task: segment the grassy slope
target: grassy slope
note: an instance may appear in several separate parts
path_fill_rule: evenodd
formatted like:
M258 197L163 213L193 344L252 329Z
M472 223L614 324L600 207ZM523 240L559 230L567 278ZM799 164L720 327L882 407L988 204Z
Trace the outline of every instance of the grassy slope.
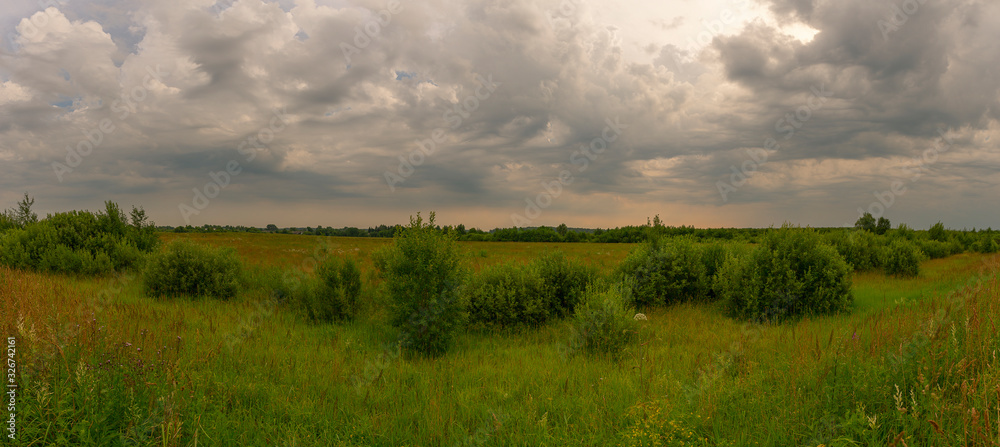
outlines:
M995 272L997 259L974 254L927 262L920 279L903 280L862 273L855 278L858 305L854 314L805 320L781 326L749 325L723 317L716 305L690 304L650 312L640 344L621 362L566 355L564 327L559 323L514 334L465 334L451 353L439 359L400 358L387 342L393 338L379 312L369 312L353 323L335 326L311 326L254 293L236 302L147 299L132 278L73 278L0 270L0 330L18 336L22 392L19 403L21 440L33 445L57 444L61 435L68 445L107 444L102 428L116 424L129 428L123 436L138 445L574 445L645 444L652 434L668 434L667 439L700 439L706 445L883 445L895 439L929 440L938 445L958 445L960 440L975 440L977 426L994 442L998 441L997 420L982 416L1000 411L994 389L999 383L995 353L997 277L956 295L947 294L989 264ZM186 235L206 242L233 245L251 262L307 267L318 238L275 235ZM512 257L526 260L552 244L466 243L470 262L491 263ZM558 247L609 269L629 251L627 245L567 244ZM335 239L336 249L363 254L386 241L368 239Z

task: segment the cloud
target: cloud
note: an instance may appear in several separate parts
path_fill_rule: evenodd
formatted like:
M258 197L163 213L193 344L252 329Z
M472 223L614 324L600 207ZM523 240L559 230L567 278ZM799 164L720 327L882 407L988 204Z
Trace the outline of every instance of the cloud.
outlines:
M259 224L261 203L288 211L286 224L367 225L395 215L398 222L419 209L475 210L479 226L502 226L562 170L573 170L574 180L541 219L551 225L570 217L607 226L638 223L661 209L685 212L670 223L682 224L687 214L705 225L764 225L783 220L838 226L895 177L899 167L933 144L940 128L955 134L956 145L913 190L939 186L955 190L956 197L976 197L998 190L995 163L1000 77L995 76L1000 54L992 50L1000 20L999 6L970 1L928 2L892 22L892 3L772 0L766 16L730 26L703 49L686 48L684 39L654 45L650 62L629 60L621 31L629 23L609 23L589 3L557 1L402 2L394 13L387 2L292 2L184 0L170 3L122 1L56 6L25 16L11 32L17 38L0 66L0 199L13 203L25 188L54 210L98 205L107 198L145 205L160 224L183 223L177 207L233 160L243 169L193 222ZM746 160L746 149L761 148L770 137L781 143L749 181L723 203L715 186ZM629 127L582 171L573 155L600 135L609 118ZM60 183L52 163L66 163L68 148L79 148L106 120L115 127ZM403 181L390 190L385 180L435 134L442 138ZM684 14L642 19L670 34L704 17ZM967 221L983 225L998 214L969 204ZM895 209L920 221L937 221L930 213L919 214L902 198ZM818 30L808 42L787 32L795 25ZM828 93L821 107L806 109L818 89ZM277 112L286 117L280 131L267 131ZM485 78L500 85L486 97L481 92ZM789 115L799 127L788 135Z

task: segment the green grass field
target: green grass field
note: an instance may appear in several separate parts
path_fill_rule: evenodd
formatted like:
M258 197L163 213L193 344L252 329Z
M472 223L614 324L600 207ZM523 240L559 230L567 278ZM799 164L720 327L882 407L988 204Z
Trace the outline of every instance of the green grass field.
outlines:
M434 360L400 353L392 344L394 333L376 303L369 303L355 321L338 324L315 325L256 290L231 301L147 298L135 276L96 278L40 274L0 268L1 335L17 337L19 374L18 437L20 445L206 445L231 446L382 445L737 445L788 446L915 445L914 438L940 445L1000 445L1000 367L996 360L1000 256L964 254L925 262L919 278L902 279L864 272L854 275L855 310L851 313L773 325L749 324L724 316L720 304L683 304L648 312L637 343L619 360L568 354L566 323L558 321L533 329L462 334L453 350ZM185 238L211 245L234 247L249 264L309 270L323 253L360 258L363 271L371 272L370 252L389 240L254 234L163 234L162 241ZM555 248L608 272L633 248L624 244L464 243L460 244L470 266L477 268L511 259L525 262ZM110 434L101 428L114 424L128 429ZM366 288L373 288L374 275L365 273Z

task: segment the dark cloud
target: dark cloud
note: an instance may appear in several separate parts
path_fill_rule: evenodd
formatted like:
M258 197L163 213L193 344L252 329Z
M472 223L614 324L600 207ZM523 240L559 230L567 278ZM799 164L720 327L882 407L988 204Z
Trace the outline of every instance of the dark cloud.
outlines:
M574 176L543 219L577 218L607 226L631 224L658 212L696 217L704 225L764 225L784 220L837 226L867 204L945 129L955 143L912 188L911 197L939 187L954 191L954 201L971 201L997 192L998 62L1000 6L968 0L926 2L893 18L892 2L773 0L767 6L770 14L715 36L708 48L681 47L686 41L649 46L650 63L627 59L621 24L607 24L582 1L569 10L556 1L406 2L393 14L383 2L319 2L101 0L51 9L43 27L10 29L18 40L0 60L0 183L9 202L25 188L55 208L98 207L105 197L143 203L162 224L182 223L177 207L232 161L242 170L193 222L257 223L262 206L281 211L288 224L374 224L378 217L411 214L418 209L466 210L477 226L503 226L564 169ZM747 150L759 150L772 137L780 146L723 202L716 187L749 159ZM51 163L65 163L67 146L78 147L106 119L115 127L60 183ZM579 151L601 137L609 118L628 127L581 171ZM949 195L926 193L927 200L901 199L892 212L933 222L939 218L915 209ZM704 18L681 13L645 19L669 33ZM964 221L984 224L1000 215L969 203ZM419 157L419 144L438 135L433 153ZM792 35L795 25L817 30L811 40ZM398 159L420 158L410 174ZM386 182L386 173L404 176L392 189Z

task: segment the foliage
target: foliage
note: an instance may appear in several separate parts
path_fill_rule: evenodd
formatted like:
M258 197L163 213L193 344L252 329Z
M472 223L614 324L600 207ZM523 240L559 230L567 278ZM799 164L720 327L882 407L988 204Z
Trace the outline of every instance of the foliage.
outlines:
M829 314L848 310L853 302L850 267L835 249L823 243L821 237L813 230L784 226L769 233L763 242L744 258L730 257L719 271L715 289L720 299L725 301L728 312L735 317L766 321L780 320L801 315Z
M596 279L596 271L578 261L570 260L561 251L546 254L529 264L505 263L492 266L473 276L466 289L470 323L483 326L497 326L536 325L551 319L571 314L587 289Z
M473 276L467 288L469 320L470 324L478 326L496 326L537 325L547 320L550 316L549 307L542 292L543 288L542 279L535 266L509 262L488 267L481 272Z
M374 261L384 280L391 305L390 313L392 324L400 329L402 345L421 353L434 355L443 353L449 348L457 332L466 321L465 305L460 298L457 290L462 281L463 271L459 262L460 256L453 236L444 234L434 228L435 214L431 211L428 223L424 223L419 213L410 219L409 225L397 233L392 245L376 253Z
M706 266L702 262L699 251L688 238L655 238L634 249L618 268L613 276L619 280L626 281L632 288L630 292L637 306L663 305L692 300L706 297L709 286L706 276Z
M31 210L35 200L25 193L23 199L18 204L17 208L9 212L9 215L17 227L24 228L27 226L38 222L38 217L36 213Z
M887 233L891 228L891 223L888 218L883 217L879 217L874 229L875 234L879 235L883 235Z
M882 263L886 274L895 276L914 277L919 275L920 267L920 263L924 257L921 251L916 245L908 241L898 239L891 242L884 251Z
M868 231L849 231L831 234L828 238L829 241L841 256L852 266L855 271L870 271L881 267L881 252L885 244L885 240Z
M914 244L928 257L932 259L944 258L950 255L953 248L953 245L949 243L932 240L922 239L918 239L911 242Z
M331 257L321 263L315 272L319 283L300 294L300 300L308 316L315 321L326 322L349 319L357 315L362 284L361 279L361 273L354 259Z
M947 241L948 236L943 223L939 221L936 224L932 225L928 231L928 237L932 240L936 241L943 242Z
M18 227L16 222L13 217L9 215L8 211L2 211L0 214L0 234L4 233L4 232Z
M876 228L877 222L870 212L865 212L855 223L854 227L857 229L869 232L874 232Z
M973 245L973 250L979 253L986 253L984 254L997 253L1000 249L1000 244L998 244L996 239L995 239L988 233L977 241Z
M178 295L203 296L226 299L235 297L240 289L243 273L243 265L232 248L212 248L198 245L188 241L178 240L167 245L163 251L152 256L144 270L142 279L145 290L150 296L171 296Z
M573 313L576 305L581 299L587 288L594 283L597 273L595 269L586 265L579 261L569 259L563 252L549 252L533 262L532 266L540 278L541 282L541 295L548 308L548 314L552 317L562 317Z
M133 224L128 224L124 215L115 203L107 201L105 212L72 211L50 215L40 221L30 222L22 228L14 228L0 235L0 263L17 268L67 273L102 274L129 269L140 265L144 254L153 251L158 243L154 225L146 220L144 211L133 208Z
M634 309L630 304L633 300L629 295L632 287L624 284L618 284L603 291L589 290L578 305L571 320L569 345L571 352L582 352L593 355L602 355L614 358L620 358L624 351L638 336L638 322L634 318Z
M906 239L911 241L915 236L915 231L904 223L900 223L895 231L891 233L893 236Z

